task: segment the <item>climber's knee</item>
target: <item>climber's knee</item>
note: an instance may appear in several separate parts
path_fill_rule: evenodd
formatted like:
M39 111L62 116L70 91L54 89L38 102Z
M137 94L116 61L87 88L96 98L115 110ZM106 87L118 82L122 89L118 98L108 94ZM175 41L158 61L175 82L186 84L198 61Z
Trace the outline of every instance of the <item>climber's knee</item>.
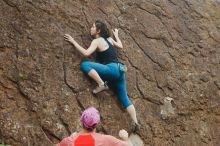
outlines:
M92 68L90 66L90 62L89 61L85 61L81 63L80 66L82 71L87 74L91 71Z

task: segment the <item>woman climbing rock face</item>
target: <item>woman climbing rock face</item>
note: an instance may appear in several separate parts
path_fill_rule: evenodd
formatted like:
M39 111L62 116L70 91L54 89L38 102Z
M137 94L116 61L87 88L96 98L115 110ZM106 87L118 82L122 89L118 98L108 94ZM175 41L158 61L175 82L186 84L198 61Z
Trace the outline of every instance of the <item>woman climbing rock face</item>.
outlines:
M134 107L127 94L126 85L126 77L125 72L121 71L121 66L123 66L118 60L117 55L117 51L115 47L123 49L123 46L121 41L119 38L118 33L118 29L116 29L112 30L113 33L116 40L110 37L110 34L106 24L98 20L92 25L90 32L91 36L94 38L89 48L85 49L78 44L69 34L65 34L64 39L74 45L77 50L82 54L85 56L89 56L90 55L96 51L97 52L96 61L96 62L85 61L81 63L81 67L82 71L93 79L98 85L93 91L93 94L98 94L98 93L109 89L108 84L111 84L116 90L118 98L123 106L127 110L133 121L132 128L135 132L139 126L136 116L136 112Z

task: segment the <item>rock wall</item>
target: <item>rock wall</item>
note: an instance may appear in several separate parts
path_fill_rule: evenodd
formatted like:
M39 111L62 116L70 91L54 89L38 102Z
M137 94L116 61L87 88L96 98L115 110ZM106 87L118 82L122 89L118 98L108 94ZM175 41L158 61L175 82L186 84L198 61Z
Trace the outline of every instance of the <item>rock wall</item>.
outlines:
M0 143L16 146L32 146L53 145L71 133L80 129L79 116L83 109L92 105L101 110L102 122L97 131L117 136L119 130L123 128L130 131L131 119L118 101L113 91L104 92L95 97L90 93L96 84L82 73L79 66L80 62L86 59L93 60L93 57L83 58L71 45L64 41L63 35L68 32L85 48L90 45L91 39L89 35L90 28L96 18L106 22L110 28L119 28L119 34L124 46L124 50L119 50L120 58L128 66L127 81L128 93L136 108L139 120L142 125L141 129L137 132L146 145L153 146L220 146L220 140L220 21L220 0L90 0L0 0L0 7L0 92ZM167 106L164 101L170 101Z

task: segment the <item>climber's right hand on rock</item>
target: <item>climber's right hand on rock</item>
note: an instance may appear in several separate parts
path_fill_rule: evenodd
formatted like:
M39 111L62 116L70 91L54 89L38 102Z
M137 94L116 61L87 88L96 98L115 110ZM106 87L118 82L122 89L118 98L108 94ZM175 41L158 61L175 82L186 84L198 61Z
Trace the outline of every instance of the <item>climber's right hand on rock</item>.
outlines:
M119 137L123 140L128 140L128 132L125 130L123 129L119 131Z

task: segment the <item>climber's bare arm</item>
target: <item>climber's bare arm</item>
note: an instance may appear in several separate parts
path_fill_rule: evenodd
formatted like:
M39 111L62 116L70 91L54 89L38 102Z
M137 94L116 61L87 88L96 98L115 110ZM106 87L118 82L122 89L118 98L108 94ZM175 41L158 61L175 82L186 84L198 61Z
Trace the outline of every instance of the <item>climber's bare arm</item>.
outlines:
M98 45L96 44L98 44L96 39L93 40L89 48L87 49L85 49L76 42L69 34L65 34L64 36L65 40L69 42L75 46L76 48L81 54L85 56L90 56L94 51L95 53L95 49L96 50Z
M118 29L116 29L112 30L112 31L115 37L116 41L113 39L110 40L114 43L112 44L118 48L121 48L122 50L123 46L121 40L119 38L118 33Z

